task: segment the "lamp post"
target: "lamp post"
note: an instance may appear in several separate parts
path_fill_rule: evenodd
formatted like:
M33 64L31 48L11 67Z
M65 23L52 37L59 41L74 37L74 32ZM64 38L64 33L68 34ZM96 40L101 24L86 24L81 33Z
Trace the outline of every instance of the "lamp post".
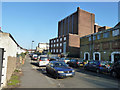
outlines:
M33 45L34 41L32 41L31 48L31 52L32 54Z

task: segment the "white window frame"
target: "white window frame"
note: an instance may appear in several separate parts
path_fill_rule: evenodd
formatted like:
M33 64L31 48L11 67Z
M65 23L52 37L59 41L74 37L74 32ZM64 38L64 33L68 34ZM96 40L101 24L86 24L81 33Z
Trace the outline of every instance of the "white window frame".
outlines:
M119 29L114 30L112 32L112 36L118 36L120 34Z

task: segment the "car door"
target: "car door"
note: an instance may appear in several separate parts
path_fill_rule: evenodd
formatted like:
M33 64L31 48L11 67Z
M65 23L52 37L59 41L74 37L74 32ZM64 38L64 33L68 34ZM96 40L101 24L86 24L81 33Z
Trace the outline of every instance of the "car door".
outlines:
M93 61L90 61L88 65L88 67L91 71L93 68Z

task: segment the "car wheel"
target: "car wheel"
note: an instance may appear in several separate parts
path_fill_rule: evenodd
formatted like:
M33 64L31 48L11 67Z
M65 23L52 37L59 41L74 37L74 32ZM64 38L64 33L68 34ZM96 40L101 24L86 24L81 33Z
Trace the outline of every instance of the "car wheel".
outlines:
M54 79L57 79L58 77L58 76L55 72L54 74Z
M113 70L111 74L114 78L117 77L117 73L114 71Z
M46 67L46 72L49 73L48 69Z
M100 73L100 70L98 69L95 71L98 73Z

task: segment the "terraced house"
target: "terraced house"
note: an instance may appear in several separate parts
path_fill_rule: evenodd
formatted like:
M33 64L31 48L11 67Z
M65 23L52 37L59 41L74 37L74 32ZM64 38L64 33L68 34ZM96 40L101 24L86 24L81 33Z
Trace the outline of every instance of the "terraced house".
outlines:
M115 27L111 28L104 26L106 27L102 27L98 29L98 33L97 31L96 33L81 37L80 40L80 58L83 58L85 60L97 60L101 61L101 60L105 61L103 60L111 61L112 63L118 61L116 60L120 60L120 21Z

